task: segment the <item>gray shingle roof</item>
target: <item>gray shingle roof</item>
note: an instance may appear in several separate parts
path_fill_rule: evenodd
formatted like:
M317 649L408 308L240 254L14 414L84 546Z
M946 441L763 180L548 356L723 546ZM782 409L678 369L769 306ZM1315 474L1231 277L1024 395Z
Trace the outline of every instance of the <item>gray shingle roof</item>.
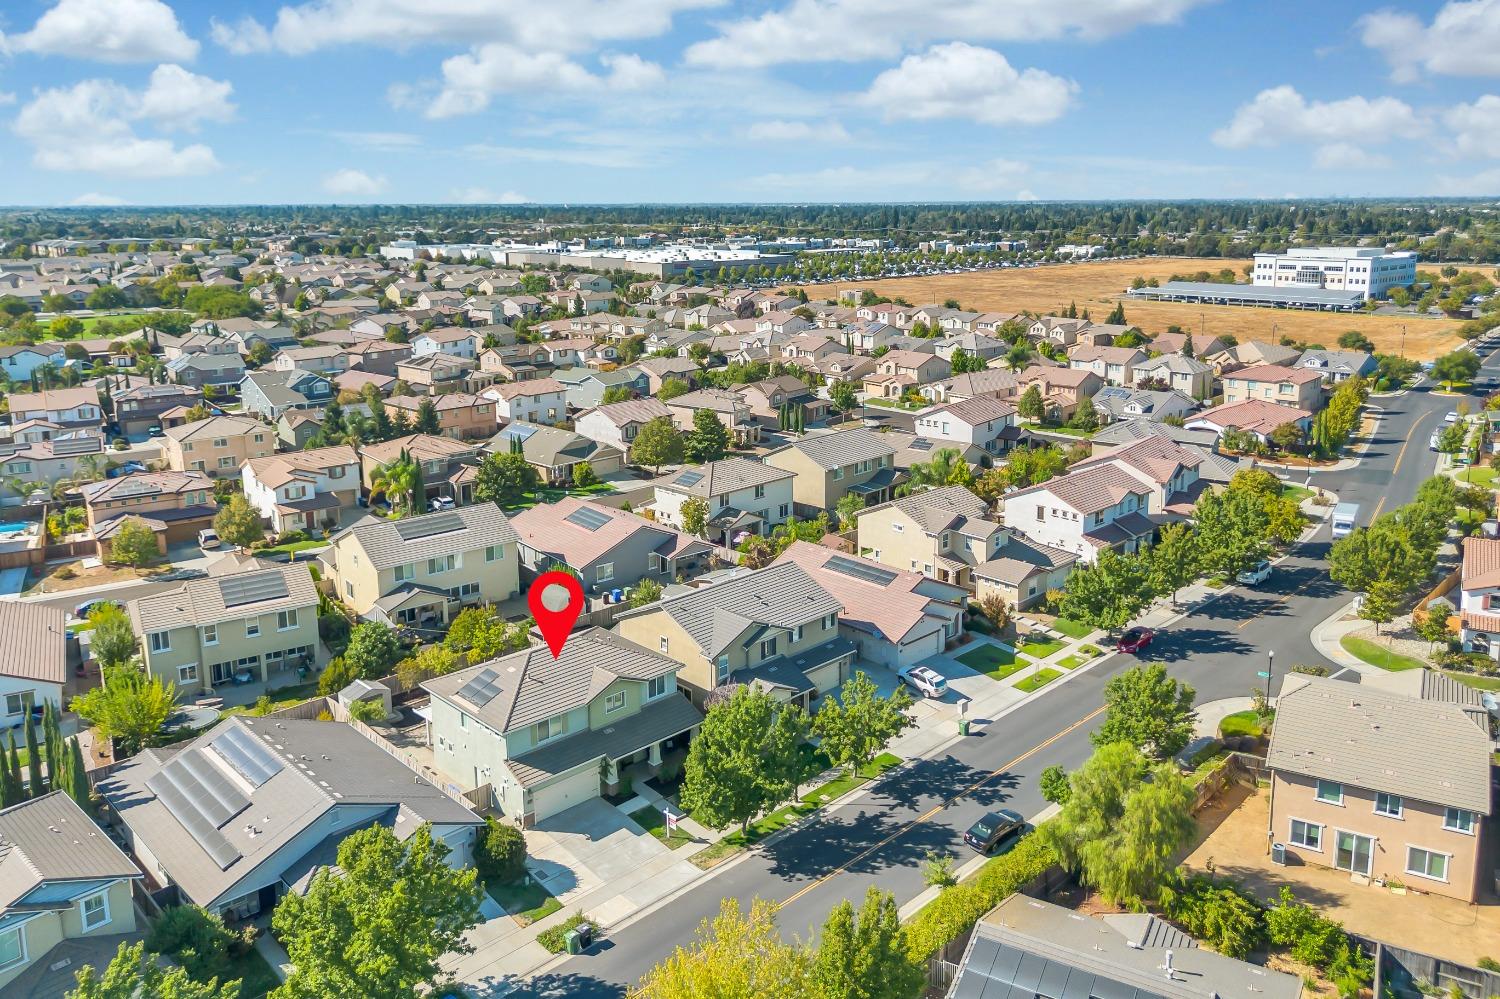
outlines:
M701 497L725 494L794 477L795 473L736 455L699 466L688 466L656 481L655 486L669 491Z
M860 428L803 438L771 453L794 449L800 451L813 461L826 469L831 469L855 462L892 456L896 449L878 433Z
M86 814L64 792L52 792L0 812L0 907L9 907L42 882L141 877L141 873L130 860Z
M379 570L435 556L473 551L494 545L513 543L518 539L516 533L501 510L492 503L480 503L449 510L393 521L367 516L334 536L333 544L352 534L360 543L374 568ZM434 528L443 525L454 525L451 529L417 537L413 536L429 527Z
M215 576L189 581L176 589L139 598L128 603L127 609L138 631L143 633L187 626L202 626L290 609L316 607L318 597L306 563L257 569L225 576ZM278 577L285 582L285 587L270 591L275 594L262 599L227 606L222 585L229 580L241 581L253 587Z
M875 511L895 508L912 518L923 530L934 534L957 524L966 534L982 537L1000 529L1001 525L984 519L989 506L980 498L963 486L945 486L917 492L859 512L860 517Z

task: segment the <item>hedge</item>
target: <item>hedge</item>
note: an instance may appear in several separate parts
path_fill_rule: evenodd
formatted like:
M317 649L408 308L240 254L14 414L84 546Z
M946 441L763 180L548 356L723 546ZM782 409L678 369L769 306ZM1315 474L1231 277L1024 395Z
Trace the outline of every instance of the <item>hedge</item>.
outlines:
M971 929L978 920L1003 900L1036 879L1057 863L1056 854L1032 833L1021 839L1012 850L987 862L973 879L943 890L939 896L919 911L905 926L908 953L915 962L924 963L945 946Z

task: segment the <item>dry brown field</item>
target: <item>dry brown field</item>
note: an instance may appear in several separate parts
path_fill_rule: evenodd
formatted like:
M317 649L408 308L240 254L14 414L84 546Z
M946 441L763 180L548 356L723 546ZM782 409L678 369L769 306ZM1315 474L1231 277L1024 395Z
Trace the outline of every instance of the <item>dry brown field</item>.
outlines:
M1103 322L1135 277L1165 281L1173 274L1189 274L1202 270L1213 273L1227 267L1241 276L1248 259L1158 257L1119 261L1082 262L1023 269L998 269L958 274L848 282L810 286L806 290L814 301L835 297L842 287L868 288L883 296L902 297L916 305L955 299L967 310L1038 313L1061 312L1074 302L1080 311L1087 309L1095 321ZM1353 329L1363 333L1383 352L1400 352L1405 328L1405 353L1410 357L1427 360L1453 349L1463 341L1455 334L1461 322L1452 320L1228 306L1199 306L1192 303L1125 301L1126 320L1151 335L1176 324L1199 339L1227 333L1242 341L1253 339L1275 341L1284 336L1333 348L1339 335Z

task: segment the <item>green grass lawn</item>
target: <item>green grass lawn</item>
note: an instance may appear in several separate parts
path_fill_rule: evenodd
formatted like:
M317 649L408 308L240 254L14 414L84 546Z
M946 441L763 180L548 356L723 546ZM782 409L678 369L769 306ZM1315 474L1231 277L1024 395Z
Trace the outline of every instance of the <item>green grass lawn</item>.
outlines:
M1029 664L1023 660L1018 660L1015 654L992 644L985 644L956 657L958 661L978 672L983 673L997 680L1002 680Z
M711 868L736 852L754 844L860 786L901 763L900 758L888 753L882 753L867 767L854 774L843 774L805 793L796 802L782 807L751 823L745 833L735 831L689 858L692 863L703 869Z
M1080 647L1079 652L1085 656L1091 658L1101 655L1101 649L1096 646L1089 644Z
M561 908L560 902L541 885L528 875L522 882L507 884L486 881L486 889L492 898L523 926L528 925L542 919Z
M1302 486L1284 483L1281 489L1281 496L1284 498L1289 498L1299 503L1315 494L1312 490Z
M79 317L79 322L83 325L86 335L90 333L98 323L104 320L117 321L144 316L159 317L168 314L160 311L155 312L137 311L125 311L109 314L87 317ZM44 330L47 324L42 323Z
M301 541L287 543L257 550L257 553L283 553L290 554L308 549L326 547L329 542L325 539L310 539Z
M1054 433L1062 435L1083 438L1091 437L1096 431L1084 430L1068 426L1028 423L1027 425L1049 433Z
M1399 654L1372 641L1347 635L1340 642L1344 650L1369 664L1388 671L1401 671L1423 668L1426 664L1420 660Z
M1062 642L1037 633L1023 639L1017 650L1028 656L1038 659L1043 659L1061 650L1065 646Z
M587 487L553 488L544 488L539 490L530 497L517 504L507 505L503 509L507 511L520 511L530 509L541 504L551 504L569 496L588 497L616 492L614 485L602 482Z
M1020 681L1015 685L1016 689L1028 693L1037 690L1063 675L1060 670L1049 668L1045 668L1030 676Z
M1483 465L1477 465L1465 469L1456 476L1459 481L1493 487L1496 478L1500 476L1500 472Z
M1087 660L1085 658L1075 655L1069 655L1058 661L1056 665L1065 670L1071 671Z
M258 950L251 948L245 954L227 958L223 969L216 969L221 982L239 979L243 982L239 994L242 999L259 999L282 984L274 970Z
M651 805L630 813L629 818L665 844L673 851L694 841L693 836L682 829L669 833L666 827L666 821L662 810Z
M1264 735L1264 730L1261 724L1259 716L1253 711L1245 710L1225 716L1219 724L1219 736L1224 737L1231 737L1250 736L1258 738Z
M300 704L317 695L319 686L315 680L306 683L274 689L268 692L270 699L270 710L274 711ZM255 704L250 704L226 708L220 714L221 718L236 714L254 714Z
M1475 689L1493 691L1500 691L1500 677L1479 675L1445 670L1444 674L1457 681Z
M1060 617L1055 619L1052 625L1053 629L1073 639L1081 639L1086 637L1095 630L1092 626Z

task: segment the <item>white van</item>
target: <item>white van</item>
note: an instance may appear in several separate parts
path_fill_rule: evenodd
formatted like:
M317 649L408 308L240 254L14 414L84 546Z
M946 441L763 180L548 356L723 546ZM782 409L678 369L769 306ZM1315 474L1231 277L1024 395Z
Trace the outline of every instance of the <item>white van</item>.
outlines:
M1347 536L1355 529L1360 506L1355 503L1340 503L1335 506L1332 517L1332 538L1337 539Z

